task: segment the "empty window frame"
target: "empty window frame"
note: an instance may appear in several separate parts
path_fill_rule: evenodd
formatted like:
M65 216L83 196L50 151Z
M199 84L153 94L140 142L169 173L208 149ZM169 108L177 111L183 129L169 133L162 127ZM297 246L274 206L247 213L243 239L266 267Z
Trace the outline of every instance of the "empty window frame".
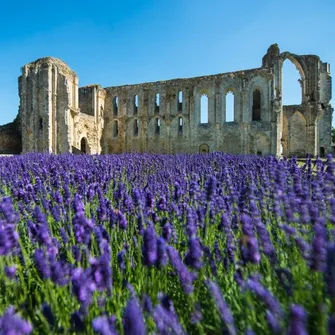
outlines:
M113 137L118 137L119 132L118 131L118 122L116 119L113 123Z
M156 135L160 135L160 132L161 122L159 118L155 119L155 133Z
M81 150L83 153L87 153L87 142L86 138L83 137L81 140Z
M134 136L138 136L139 132L139 123L138 119L135 119L134 122L134 133L133 131Z
M234 107L235 103L235 97L233 92L232 91L228 91L226 94L225 100L226 112L226 122L232 122L235 120L234 117L235 111Z
M113 114L114 116L118 116L118 96L116 96L115 98L114 96L113 103Z
M208 96L205 94L204 93L201 97L200 106L200 123L203 124L207 124L208 122Z
M253 96L252 115L252 121L260 121L261 119L261 94L259 89L255 89L253 92Z
M180 117L178 119L178 134L180 137L183 133L183 119L184 118Z
M134 98L133 104L134 114L135 116L138 112L138 95L135 95Z
M156 93L155 98L155 113L157 113L158 115L160 108L160 94L158 93Z
M182 108L183 100L182 91L179 91L178 94L177 110L178 112L182 112Z

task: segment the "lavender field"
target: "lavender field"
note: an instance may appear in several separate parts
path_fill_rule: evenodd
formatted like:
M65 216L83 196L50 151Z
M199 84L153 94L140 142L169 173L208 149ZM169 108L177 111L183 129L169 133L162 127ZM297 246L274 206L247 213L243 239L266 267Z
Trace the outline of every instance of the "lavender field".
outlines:
M205 155L166 155L130 154L102 156L83 156L35 154L0 158L0 334L207 334L335 334L335 164L330 156L326 162L307 160L305 166L298 166L296 159L280 160L272 157L240 156L213 153Z

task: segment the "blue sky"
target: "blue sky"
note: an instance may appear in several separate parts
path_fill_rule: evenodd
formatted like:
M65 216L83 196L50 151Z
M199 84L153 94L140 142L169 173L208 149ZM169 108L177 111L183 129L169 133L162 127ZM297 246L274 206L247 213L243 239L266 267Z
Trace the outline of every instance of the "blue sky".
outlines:
M12 121L17 113L19 102L17 88L17 80L22 66L41 57L50 56L61 58L78 74L80 86L97 83L105 87L110 86L185 77L191 77L260 67L262 58L271 44L278 43L281 50L299 54L318 54L323 62L328 62L335 67L335 26L334 22L335 10L335 0L326 0L238 1L214 0L204 1L190 0L90 1L32 1L1 0L0 18L0 125ZM299 75L292 64L285 62L283 98L286 104L299 103L300 91L297 81Z

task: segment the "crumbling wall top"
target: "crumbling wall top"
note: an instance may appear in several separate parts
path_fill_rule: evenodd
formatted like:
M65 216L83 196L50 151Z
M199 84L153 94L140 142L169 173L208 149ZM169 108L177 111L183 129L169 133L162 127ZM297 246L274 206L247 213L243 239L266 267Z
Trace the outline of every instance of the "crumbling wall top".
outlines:
M118 88L119 89L137 88L142 89L152 89L161 86L168 85L171 87L196 86L202 84L210 82L221 81L230 78L239 78L241 79L246 78L250 79L252 77L256 75L263 75L269 78L272 76L271 71L265 68L255 68L253 69L243 70L232 72L222 73L211 75L201 76L189 78L181 78L159 81L142 83L129 85L125 85L105 87L106 90Z
M42 57L44 58L40 58L35 61L29 63L22 67L22 73L24 73L24 68L27 68L32 70L34 69L36 70L46 65L55 65L60 71L62 74L67 75L77 76L76 74L65 62L58 58L52 57Z

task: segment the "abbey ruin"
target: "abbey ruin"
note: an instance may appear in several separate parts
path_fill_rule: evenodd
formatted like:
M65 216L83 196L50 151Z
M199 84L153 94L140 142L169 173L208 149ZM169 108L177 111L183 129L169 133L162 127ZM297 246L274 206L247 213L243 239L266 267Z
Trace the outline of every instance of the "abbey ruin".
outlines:
M279 46L275 44L270 46L262 61L262 67L253 69L186 79L177 79L140 84L102 88L98 85L79 87L77 75L61 60L49 57L39 59L24 66L19 81L20 106L18 115L14 122L0 127L0 149L2 153L50 152L56 154L65 152L100 154L130 152L173 153L192 153L218 151L249 154L303 157L307 154L323 156L331 151L331 127L332 119L330 66L315 55L298 55L287 52L280 53ZM282 106L282 64L287 59L294 63L301 76L301 105ZM228 117L226 104L228 94L234 94L234 116Z

